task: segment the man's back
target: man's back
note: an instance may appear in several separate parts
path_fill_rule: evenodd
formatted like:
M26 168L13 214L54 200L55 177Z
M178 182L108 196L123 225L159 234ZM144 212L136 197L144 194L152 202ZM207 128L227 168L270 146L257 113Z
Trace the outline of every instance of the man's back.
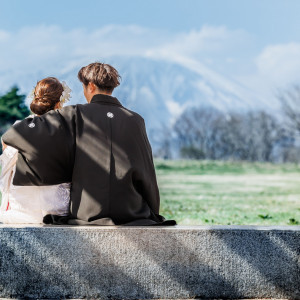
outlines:
M90 104L76 105L76 149L71 192L71 217L70 224L123 224L138 220L148 220L159 221L156 216L159 211L159 195L152 158L151 148L148 141L143 120L139 115L124 108L116 98L99 94L94 96Z

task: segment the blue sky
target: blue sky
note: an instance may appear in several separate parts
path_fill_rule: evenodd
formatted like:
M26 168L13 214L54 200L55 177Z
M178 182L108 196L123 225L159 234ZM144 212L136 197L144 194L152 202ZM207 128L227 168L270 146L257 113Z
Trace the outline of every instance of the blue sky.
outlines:
M50 25L60 25L63 29L82 28L92 29L112 24L119 25L137 25L149 28L163 29L175 32L201 28L205 24L213 26L225 26L231 29L243 29L255 35L260 43L274 43L300 40L299 30L300 26L300 1L296 0L125 0L96 1L60 0L43 1L31 0L0 0L0 28L11 31L17 30L25 26Z
M71 68L78 62L84 62L102 59L110 55L142 56L170 60L194 69L197 64L237 81L262 94L269 95L276 89L300 82L300 1L296 0L134 0L86 1L54 0L48 1L26 0L0 0L0 92L7 90L15 81L27 92L26 78L29 73L43 74L47 71L55 74Z

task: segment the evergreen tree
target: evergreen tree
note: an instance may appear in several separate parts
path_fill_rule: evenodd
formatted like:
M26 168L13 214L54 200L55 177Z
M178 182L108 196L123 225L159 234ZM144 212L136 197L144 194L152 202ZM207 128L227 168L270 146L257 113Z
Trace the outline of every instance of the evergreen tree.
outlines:
M11 89L8 93L0 97L0 126L7 124L7 123L12 124L17 120L19 120L23 119L28 116L30 112L24 101L25 101L26 96L24 95L20 95L18 94L19 88L15 86L11 88Z
M0 97L0 134L2 134L5 129L9 126L13 124L15 121L24 119L26 117L31 113L25 103L25 99L26 97L27 96L18 94L19 88L15 86L11 88L11 89L8 93Z

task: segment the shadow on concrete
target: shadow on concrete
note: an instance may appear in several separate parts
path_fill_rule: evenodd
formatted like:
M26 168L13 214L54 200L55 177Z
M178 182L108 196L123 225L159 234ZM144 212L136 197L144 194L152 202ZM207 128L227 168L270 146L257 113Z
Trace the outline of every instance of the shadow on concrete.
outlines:
M261 289L260 294L256 297L269 297L291 299L300 299L300 232L294 231L290 232L287 230L256 230L254 225L251 230L234 230L229 234L224 230L213 230L212 235L221 241L231 253L241 260L246 267L247 265L254 276L250 276L247 284L249 290L254 290L259 291L258 285L269 287L265 291ZM268 290L273 290L273 295L268 294ZM247 296L254 297L245 294L240 297ZM238 263L238 258L233 260Z
M53 299L66 298L79 298L83 297L96 298L118 298L118 287L123 286L122 282L128 286L127 291L120 291L120 294L124 293L128 293L128 298L137 298L137 295L143 295L147 298L152 298L152 294L147 292L140 286L138 282L133 281L128 275L111 262L111 257L113 257L113 251L111 248L111 254L98 252L90 252L92 240L83 239L81 233L71 229L62 227L58 228L42 228L1 228L0 263L0 297L23 298L49 298ZM119 282L115 279L120 279L123 281Z

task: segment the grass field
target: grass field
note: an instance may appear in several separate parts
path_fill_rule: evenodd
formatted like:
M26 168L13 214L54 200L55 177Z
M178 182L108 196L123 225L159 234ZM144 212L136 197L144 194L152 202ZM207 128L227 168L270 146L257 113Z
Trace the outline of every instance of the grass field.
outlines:
M289 164L280 164L233 162L209 161L168 161L156 160L155 164L161 197L161 214L168 219L174 219L181 225L210 225L214 224L237 225L300 225L300 166Z
M300 225L300 166L289 164L279 164L235 162L205 161L156 161L157 176L161 195L161 214L168 218L175 219L179 224L186 225L214 224L237 225Z

